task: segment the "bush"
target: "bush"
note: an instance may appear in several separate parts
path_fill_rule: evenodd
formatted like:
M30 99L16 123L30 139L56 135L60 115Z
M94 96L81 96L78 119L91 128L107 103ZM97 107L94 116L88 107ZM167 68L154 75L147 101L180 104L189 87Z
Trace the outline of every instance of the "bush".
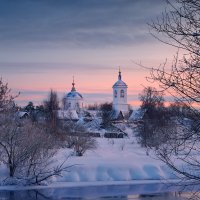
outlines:
M93 136L92 135L86 132L86 130L83 125L79 124L75 122L67 122L69 123L65 123L63 127L63 131L65 132L65 139L66 147L68 148L72 148L77 156L83 156L86 151L89 150L96 149L97 145L97 143Z
M87 150L91 150L96 149L97 145L96 140L88 135L84 135L79 133L78 135L74 136L74 143L73 148L77 156L83 156L83 155Z

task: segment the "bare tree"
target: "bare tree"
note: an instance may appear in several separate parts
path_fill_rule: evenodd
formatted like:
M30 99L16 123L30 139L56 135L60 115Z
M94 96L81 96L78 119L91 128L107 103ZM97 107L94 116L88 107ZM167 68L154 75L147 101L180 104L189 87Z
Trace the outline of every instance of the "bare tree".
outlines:
M194 182L191 184L199 184L200 178L199 172L200 170L200 164L199 155L200 151L199 147L200 135L200 115L199 110L195 108L200 106L200 97L200 20L200 0L175 0L173 1L167 0L170 9L162 13L162 17L160 17L155 21L150 24L153 32L154 36L164 43L171 45L184 50L184 56L180 57L180 53L176 55L173 63L171 69L167 69L166 64L157 68L151 69L151 74L150 79L158 83L163 90L167 91L179 101L184 103L193 113L193 122L188 125L180 124L178 120L176 123L176 134L168 134L169 138L157 151L157 155L183 178ZM180 164L176 163L176 159L180 161Z
M171 115L171 116L178 117L181 119L185 117L186 118L193 119L193 110L188 105L183 102L176 101L171 103L170 103L169 107L169 111Z
M25 184L39 184L43 181L46 180L55 175L59 175L69 167L65 165L65 161L58 165L52 165L52 158L58 150L55 147L56 142L54 137L46 132L44 126L34 123L30 120L26 119L19 119L16 114L17 110L15 106L14 99L17 96L12 96L10 93L11 90L8 88L8 84L4 84L0 78L0 145L0 163L5 165L8 169L9 174L8 175L12 180L16 179L21 181ZM53 107L52 111L53 110L57 107Z
M77 156L83 156L83 155L87 150L91 150L96 149L97 145L96 140L88 134L84 133L78 133L78 134L74 136L73 141L74 139L74 150Z
M65 133L65 139L66 145L68 148L72 148L77 156L83 156L86 151L96 149L97 145L96 139L92 137L91 134L87 133L85 127L81 124L75 123L77 122L70 122L66 123L64 127Z
M4 83L1 77L0 79L0 111L4 111L4 110L8 109L13 106L14 102L14 100L19 94L15 96L14 97L11 93L11 89L8 87L8 83Z
M87 110L98 110L99 106L97 103L93 103L95 104L91 104L87 105Z
M49 94L48 99L44 101L44 111L45 109L47 123L50 127L51 130L52 128L55 132L55 130L57 127L57 111L59 107L59 102L58 97L56 92L51 89L51 90Z
M199 104L200 100L200 55L199 51L200 43L200 19L199 21L200 13L200 2L197 0L175 0L174 4L169 1L167 1L170 6L171 10L162 14L162 17L155 21L150 25L153 31L154 36L158 38L162 41L168 44L181 48L185 50L185 55L181 58L176 54L174 62L172 65L171 70L167 69L165 65L158 68L153 68L151 71L151 79L158 82L161 88L169 91L172 95L190 105L190 107L193 102ZM157 34L162 34L162 37L161 37ZM167 38L167 42L163 39Z
M68 168L64 163L57 165L53 164L53 156L56 154L57 150L55 147L55 138L51 135L46 133L43 127L27 119L23 120L21 119L15 118L15 112L8 112L0 115L0 161L7 166L9 173L9 177L13 179L13 178L18 180L25 184L39 184L43 181L46 180L55 175L60 175L61 172Z
M170 128L171 124L168 108L164 107L164 100L163 93L151 87L146 87L139 96L140 102L141 100L141 110L144 114L142 120L143 123L139 124L138 127L139 134L138 134L140 141L141 145L147 147L154 147L158 148L159 145L166 141L167 135L165 129Z
M200 4L199 0L166 0L168 6L164 12L163 12L161 17L159 17L151 23L148 23L152 29L152 33L156 38L165 43L173 46L179 48L183 49L195 56L200 56L199 47L200 25L199 17L200 15Z
M48 136L45 140L45 138L40 138L45 135L44 134L41 129L36 126L29 121L27 120L19 120L15 119L14 115L15 114L11 112L1 115L0 134L0 143L1 157L1 161L8 166L9 170L9 175L10 177L14 177L15 173L23 168L25 162L27 162L31 156L35 156L36 158L34 160L41 156L37 154L41 151L41 148L45 147L44 142L48 140ZM43 143L43 145L40 144ZM33 158L30 159L33 160ZM34 164L29 164L32 165Z
M139 98L142 104L141 105L141 109L147 109L159 107L163 107L164 105L164 100L163 93L159 91L152 87L148 87L144 88L144 89L140 95L139 93Z
M112 103L109 103L107 102L102 104L98 107L100 107L100 111L102 120L102 126L105 128L111 125L112 121L111 123L111 115L112 107Z

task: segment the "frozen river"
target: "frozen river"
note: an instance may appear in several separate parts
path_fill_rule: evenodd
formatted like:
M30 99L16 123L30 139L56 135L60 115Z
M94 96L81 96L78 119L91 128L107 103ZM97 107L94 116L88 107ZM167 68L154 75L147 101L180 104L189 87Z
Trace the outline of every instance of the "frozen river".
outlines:
M184 191L182 187L173 185L165 184L154 183L152 184L125 185L96 186L78 187L47 188L45 189L17 190L0 190L0 200L56 200L78 199L80 200L93 199L120 200L118 199L127 200L186 200L189 194L188 191L195 189L191 187Z

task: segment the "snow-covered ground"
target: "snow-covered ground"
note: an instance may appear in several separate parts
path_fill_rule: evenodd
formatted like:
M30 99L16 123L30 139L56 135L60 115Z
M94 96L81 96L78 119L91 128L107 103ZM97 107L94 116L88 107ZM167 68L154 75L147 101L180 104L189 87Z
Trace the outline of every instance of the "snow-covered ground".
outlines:
M147 155L146 149L141 147L137 142L136 139L130 129L127 129L126 132L128 132L129 137L127 138L115 139L97 138L98 145L97 149L92 151L88 151L81 157L71 156L68 160L68 165L73 165L69 170L69 172L65 172L62 177L54 177L53 182L74 182L78 183L83 182L103 182L124 181L153 180L174 179L177 177L160 161L154 156L153 152L149 152L149 155ZM61 149L57 157L57 161L64 160L69 154L69 150L65 149Z
M71 166L67 172L63 172L62 176L51 177L49 184L55 186L57 184L61 186L68 186L95 185L102 185L131 183L132 184L147 183L163 180L176 179L176 176L160 161L154 156L153 152L149 152L149 155L147 155L146 149L141 147L140 144L138 144L136 139L130 128L126 128L125 132L128 134L128 138L113 139L101 138L97 138L98 147L94 150L90 150L85 153L82 157L73 156L73 155L69 157L73 150L65 148L61 148L58 152L55 157L55 166L67 159L66 165ZM0 174L1 180L5 179L6 169L2 164L0 167Z

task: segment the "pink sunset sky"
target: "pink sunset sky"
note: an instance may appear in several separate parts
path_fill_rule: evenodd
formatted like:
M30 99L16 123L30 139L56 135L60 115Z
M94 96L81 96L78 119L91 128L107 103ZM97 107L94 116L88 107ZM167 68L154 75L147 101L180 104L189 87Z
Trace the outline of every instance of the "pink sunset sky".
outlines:
M108 0L104 1L94 0L77 1L67 0L56 1L56 0L42 1L22 0L20 1L2 1L0 9L0 74L6 83L7 81L14 94L19 91L20 95L17 99L18 105L26 105L29 101L33 101L36 105L42 103L51 88L57 91L61 100L63 95L71 90L71 86L73 75L75 78L76 88L83 96L86 104L99 103L107 101L112 101L112 86L117 79L119 65L121 68L123 81L127 82L128 88L128 100L131 105L138 106L138 95L144 87L151 84L147 82L145 77L149 75L149 72L139 67L134 63L141 63L148 67L155 67L163 63L168 59L168 65L172 62L173 56L176 52L176 49L161 43L154 38L150 33L148 23L160 15L167 5L164 0L134 0Z

